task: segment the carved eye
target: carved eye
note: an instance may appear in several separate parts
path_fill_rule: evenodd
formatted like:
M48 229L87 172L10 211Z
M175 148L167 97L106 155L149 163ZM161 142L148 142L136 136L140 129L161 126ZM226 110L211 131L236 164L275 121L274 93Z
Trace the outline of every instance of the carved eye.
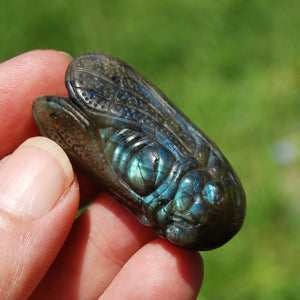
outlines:
M209 182L204 187L202 191L202 198L208 202L212 205L219 205L223 198L223 193L221 188L218 184Z

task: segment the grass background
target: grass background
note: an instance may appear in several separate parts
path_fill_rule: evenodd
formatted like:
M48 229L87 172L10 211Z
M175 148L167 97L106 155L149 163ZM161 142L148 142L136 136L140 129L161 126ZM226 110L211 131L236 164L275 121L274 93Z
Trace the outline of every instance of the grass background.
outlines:
M243 229L233 240L220 249L202 253L205 264L205 276L199 299L297 299L299 295L299 255L300 251L299 234L300 223L299 184L299 144L299 24L298 20L299 8L297 1L259 0L248 1L236 0L219 1L179 0L165 0L138 1L128 0L43 1L0 0L0 62L29 50L39 48L54 48L68 52L74 56L96 50L103 50L121 58L133 65L169 96L177 106L216 142L231 162L242 180L247 196L247 215Z

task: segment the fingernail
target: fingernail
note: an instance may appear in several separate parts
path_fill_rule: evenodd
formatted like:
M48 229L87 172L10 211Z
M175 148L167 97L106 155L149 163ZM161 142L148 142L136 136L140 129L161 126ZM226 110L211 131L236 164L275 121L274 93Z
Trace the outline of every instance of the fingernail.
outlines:
M69 53L62 51L57 51L64 55L70 60L73 60L73 58Z
M0 169L0 208L12 214L25 218L39 218L47 214L53 208L57 201L69 187L74 179L74 174L69 159L61 148L55 143L49 139L44 137L35 137L27 140L7 159L3 163Z

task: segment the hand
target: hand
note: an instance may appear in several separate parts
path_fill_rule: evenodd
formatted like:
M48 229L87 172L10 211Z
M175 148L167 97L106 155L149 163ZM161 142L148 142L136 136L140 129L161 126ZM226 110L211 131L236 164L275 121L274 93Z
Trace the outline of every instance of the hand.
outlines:
M39 135L32 118L32 103L35 98L42 95L68 96L64 84L64 74L69 61L68 57L62 53L51 50L39 50L26 53L0 64L0 154L2 159L0 163L0 299L94 299L99 297L106 299L195 299L202 283L203 269L202 260L198 252L180 249L162 238L157 238L152 229L141 225L127 210L105 193L99 193L91 206L74 222L79 203L79 185L68 158L59 146L45 137L27 138ZM80 185L82 192L91 188L88 182Z

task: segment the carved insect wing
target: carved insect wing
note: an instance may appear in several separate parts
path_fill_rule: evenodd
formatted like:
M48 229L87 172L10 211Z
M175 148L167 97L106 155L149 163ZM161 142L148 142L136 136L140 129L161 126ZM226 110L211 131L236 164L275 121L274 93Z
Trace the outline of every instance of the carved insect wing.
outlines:
M197 146L193 143L191 143L194 139L177 124L179 119L183 118L170 104L166 96L151 84L140 74L133 68L126 63L108 54L101 52L96 52L80 56L70 64L66 76L66 83L70 96L77 105L82 106L94 115L100 127L112 126L116 128L128 128L142 131L165 146L177 156L189 156L194 153L193 148Z

